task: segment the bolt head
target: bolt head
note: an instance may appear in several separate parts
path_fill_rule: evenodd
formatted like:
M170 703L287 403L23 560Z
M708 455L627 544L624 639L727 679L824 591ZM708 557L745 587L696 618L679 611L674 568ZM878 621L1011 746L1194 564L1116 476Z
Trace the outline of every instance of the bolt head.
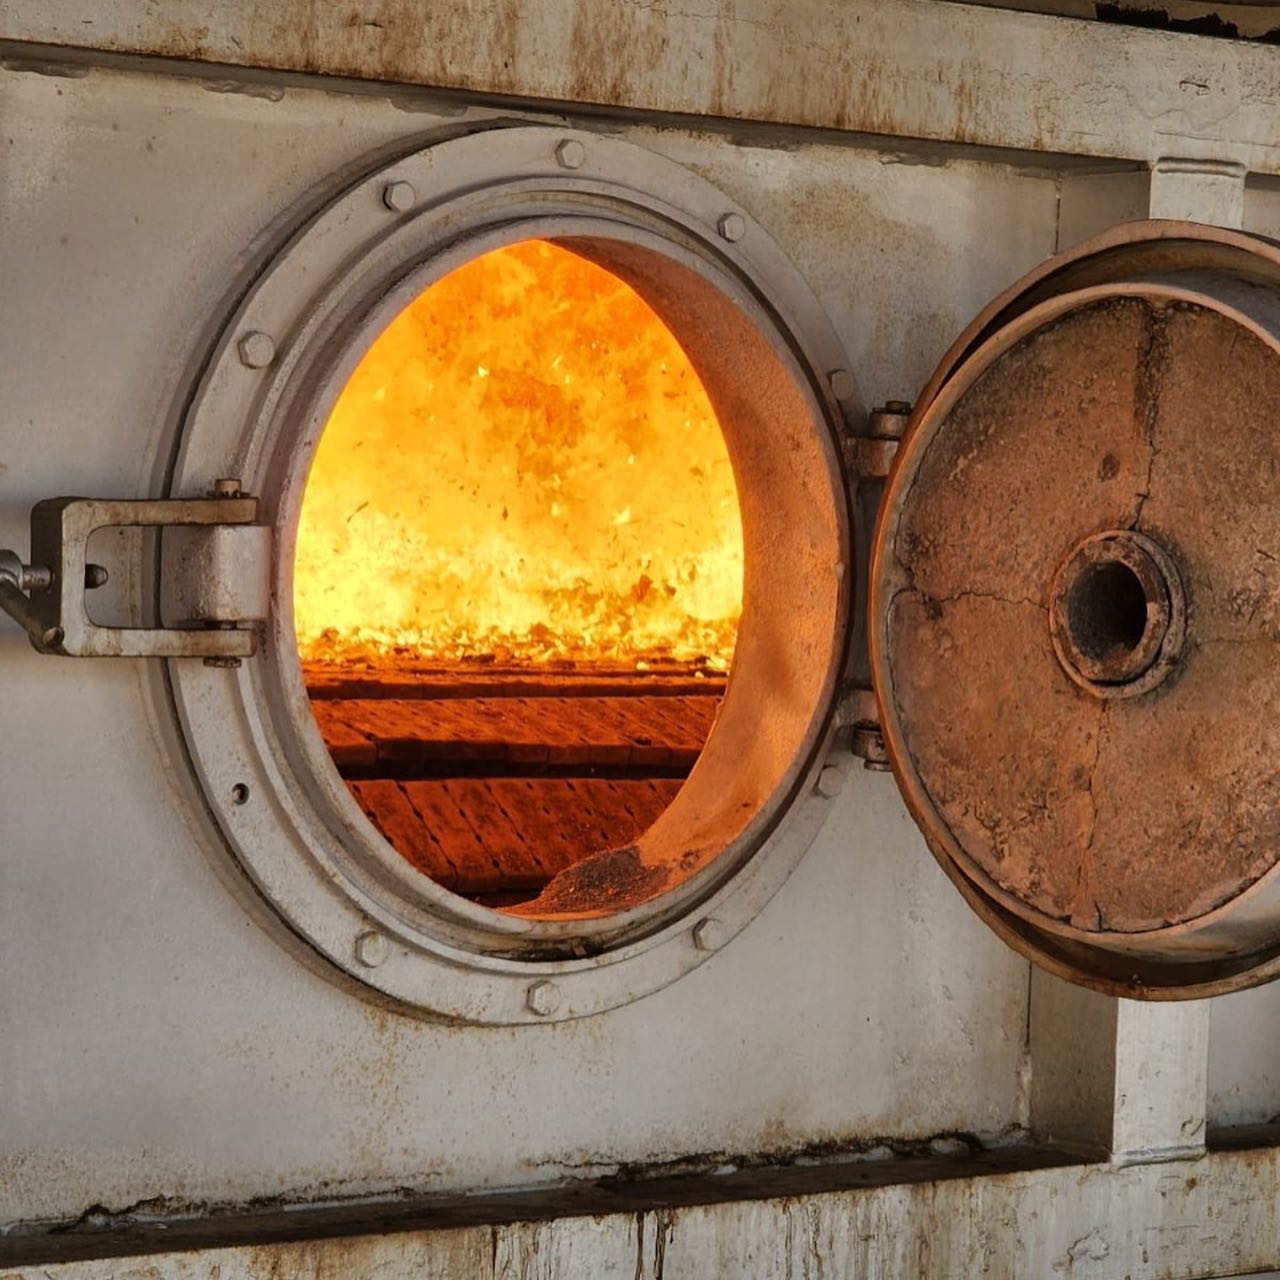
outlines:
M417 193L412 184L406 181L392 181L384 186L382 194L382 199L386 208L394 212L403 213L409 212L417 203Z
M726 241L733 242L739 241L745 234L746 228L745 220L740 214L731 212L721 216L717 224L719 233Z
M853 398L857 390L857 386L852 374L848 370L838 369L829 373L828 378L830 388L833 395L838 401L845 401Z
M265 368L271 364L275 356L274 342L269 335L260 331L252 331L239 338L238 349L241 362L247 367L254 369Z
M875 438L898 441L902 439L911 410L911 405L902 401L889 401L883 406L870 412L868 425L871 436Z
M534 983L528 988L526 1000L528 1008L534 1013L543 1017L551 1016L559 1009L561 1002L561 993L555 983L543 979Z
M865 770L888 773L891 769L883 736L878 725L855 726L850 745L851 751L854 756L862 758Z
M584 162L586 154L584 145L576 139L568 139L559 143L556 149L556 158L561 167L568 169L579 169Z
M833 799L840 795L844 788L846 780L846 771L841 767L834 765L828 765L823 768L819 774L814 788L821 797L828 799Z
M692 932L692 937L695 947L699 950L708 952L718 950L727 942L728 938L727 932L722 922L712 917L708 917L698 922Z
M377 967L384 963L389 954L389 944L387 938L379 932L370 930L360 934L355 941L355 954L358 961L367 967Z

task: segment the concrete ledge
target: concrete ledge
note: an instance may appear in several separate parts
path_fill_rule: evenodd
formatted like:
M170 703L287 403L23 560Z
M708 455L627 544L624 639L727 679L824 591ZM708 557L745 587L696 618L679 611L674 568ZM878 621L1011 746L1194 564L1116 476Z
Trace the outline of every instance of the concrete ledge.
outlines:
M1127 1166L1058 1163L1051 1153L1014 1149L957 1158L869 1161L592 1185L536 1194L488 1196L403 1206L367 1205L273 1214L276 1229L302 1235L329 1227L329 1237L267 1241L261 1237L268 1216L215 1219L124 1232L11 1238L3 1245L10 1263L23 1248L31 1255L0 1280L159 1280L362 1275L432 1277L578 1276L671 1279L750 1275L756 1280L821 1275L860 1277L1052 1276L1177 1280L1255 1271L1280 1264L1280 1149L1266 1148L1216 1151L1197 1160ZM59 1250L89 1248L97 1260L51 1262ZM165 1247L182 1249L128 1261L104 1255ZM250 1243L212 1248L210 1237L237 1238Z

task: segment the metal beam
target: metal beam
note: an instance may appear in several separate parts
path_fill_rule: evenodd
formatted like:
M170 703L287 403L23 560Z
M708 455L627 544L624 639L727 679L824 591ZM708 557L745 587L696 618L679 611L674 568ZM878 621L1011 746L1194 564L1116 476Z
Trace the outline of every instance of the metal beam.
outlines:
M718 1275L784 1280L820 1274L855 1278L908 1275L926 1280L959 1276L1071 1276L1078 1280L1184 1280L1257 1271L1280 1257L1280 1216L1276 1212L1280 1152L1271 1149L1215 1153L1186 1164L1081 1165L759 1200L658 1208L524 1222L200 1250L0 1271L0 1280L247 1280L285 1275L301 1280L347 1275L412 1276L419 1280L467 1275L487 1280L535 1274L545 1278L586 1276L673 1280Z
M1225 158L1256 172L1280 173L1280 81L1272 47L930 0L739 0L676 7L661 0L514 0L480 7L469 0L436 0L428 6L373 0L354 5L318 5L305 0L188 0L159 7L145 0L43 0L39 5L11 6L0 17L0 40L346 77L568 102L1149 163L1160 156Z

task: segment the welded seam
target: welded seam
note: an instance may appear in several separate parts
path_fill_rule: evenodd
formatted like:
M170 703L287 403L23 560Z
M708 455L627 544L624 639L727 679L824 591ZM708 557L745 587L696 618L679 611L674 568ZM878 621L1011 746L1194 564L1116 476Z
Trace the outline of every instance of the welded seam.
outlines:
M1099 716L1095 736L1094 756L1090 768L1086 786L1091 808L1088 832L1079 867L1077 885L1076 908L1072 915L1083 919L1087 899L1092 898L1092 912L1095 928L1101 930L1104 926L1101 909L1094 896L1089 891L1093 878L1093 853L1097 827L1098 807L1095 785L1102 752L1104 734L1110 718L1110 704L1104 700L1099 706Z
M1015 606L1030 605L1042 611L1047 611L1047 605L1040 600L1030 597L1010 597L995 592L972 590L965 590L946 596L933 596L920 592L921 598L927 603L948 604L971 599L983 600Z
M1140 523L1144 508L1151 491L1155 461L1160 451L1155 439L1161 406L1160 392L1169 357L1169 340L1166 309L1150 311L1145 345L1139 359L1139 369L1135 389L1134 417L1141 430L1143 439L1148 451L1146 471L1142 486L1135 491L1136 507L1128 527L1135 530Z

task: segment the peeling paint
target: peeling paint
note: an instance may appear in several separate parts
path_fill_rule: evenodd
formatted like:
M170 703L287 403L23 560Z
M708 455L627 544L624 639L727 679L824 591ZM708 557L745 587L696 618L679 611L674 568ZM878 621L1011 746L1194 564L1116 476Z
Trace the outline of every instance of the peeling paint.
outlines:
M1218 1153L1200 1160L1189 1177L1185 1165L1061 1166L966 1179L841 1190L815 1190L713 1203L669 1203L656 1207L565 1213L552 1219L388 1232L381 1223L375 1234L152 1254L144 1258L34 1264L0 1272L1 1280L275 1280L328 1280L336 1276L476 1277L480 1280L573 1280L585 1276L631 1280L684 1280L712 1276L750 1276L754 1280L812 1280L816 1277L905 1276L928 1280L975 1276L1169 1280L1257 1271L1280 1261L1280 1224L1274 1212L1280 1153L1274 1149Z

